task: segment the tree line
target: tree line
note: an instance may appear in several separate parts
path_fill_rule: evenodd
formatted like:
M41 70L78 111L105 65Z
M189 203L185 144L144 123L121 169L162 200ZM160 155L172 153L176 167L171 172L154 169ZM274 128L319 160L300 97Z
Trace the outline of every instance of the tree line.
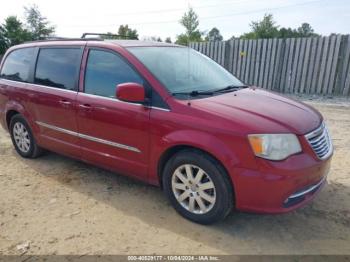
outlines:
M250 31L241 35L237 37L233 36L229 39L241 38L240 39L283 38L291 38L306 37L319 36L319 34L315 33L314 30L309 23L302 23L300 27L294 29L289 27L287 28L278 26L274 19L272 14L265 14L261 20L255 21L250 22ZM189 10L184 14L180 20L180 24L184 26L186 31L182 34L178 35L176 42L177 44L186 45L190 42L215 41L222 41L223 37L217 27L213 27L208 33L199 30L199 19L193 8L189 8Z
M19 20L16 16L8 16L0 26L0 57L10 47L24 42L45 39L54 35L55 31L55 26L51 25L47 18L41 14L38 6L34 5L29 7L24 7L24 21ZM250 31L243 34L237 37L243 39L276 38L291 38L317 36L310 24L304 22L299 28L290 28L280 27L274 19L272 14L265 14L261 20L257 21L252 21L250 25ZM187 45L191 42L214 41L222 41L223 37L217 27L213 27L210 31L201 31L199 28L199 18L195 11L191 7L184 13L179 22L185 28L185 32L176 36L175 44ZM105 38L120 39L139 39L139 35L136 29L132 29L127 25L120 25L116 36L113 32L108 32ZM140 40L157 41L163 41L159 36L150 36L144 37ZM173 41L168 36L164 41L170 43ZM230 39L236 38L234 35Z
M43 16L36 5L28 7L24 7L25 22L23 22L18 19L17 16L8 16L0 26L0 55L4 54L6 50L10 47L14 45L20 44L27 41L33 41L43 39L52 35L55 31L55 27L50 24L46 17Z

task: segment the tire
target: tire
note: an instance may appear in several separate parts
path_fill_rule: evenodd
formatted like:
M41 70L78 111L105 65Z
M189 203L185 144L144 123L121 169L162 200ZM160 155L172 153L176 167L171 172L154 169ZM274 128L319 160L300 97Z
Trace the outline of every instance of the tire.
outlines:
M184 217L194 222L202 224L211 224L224 219L232 210L234 203L233 191L230 179L222 166L212 157L200 151L194 150L184 150L175 154L166 164L163 173L162 182L165 193L176 211ZM188 176L192 173L192 179Z
M24 118L20 114L16 114L11 118L10 123L10 131L11 139L17 153L21 156L25 158L35 158L41 155L43 151L37 144L35 140L31 130L28 124Z

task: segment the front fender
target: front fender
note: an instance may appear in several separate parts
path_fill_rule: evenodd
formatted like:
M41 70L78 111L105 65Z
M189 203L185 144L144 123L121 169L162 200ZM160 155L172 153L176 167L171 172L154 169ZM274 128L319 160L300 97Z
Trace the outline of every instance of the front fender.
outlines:
M150 171L150 183L155 184L159 184L158 171L158 164L162 156L170 149L177 146L187 146L199 149L211 155L219 161L225 168L228 172L231 178L233 179L234 174L232 174L233 167L238 166L242 166L242 160L238 151L242 144L242 139L238 137L228 142L227 143L228 136L216 134L215 136L206 132L195 130L179 130L167 134L160 138L160 137L151 136L151 148ZM231 146L236 142L237 147L235 148Z
M197 148L207 152L212 155L216 158L221 162L227 163L231 163L233 165L237 164L239 161L235 154L233 150L229 148L225 143L218 138L212 135L205 132L193 130L182 130L180 131L176 131L169 134L163 137L164 142L168 144L166 145L165 151L174 146L181 145L185 145Z

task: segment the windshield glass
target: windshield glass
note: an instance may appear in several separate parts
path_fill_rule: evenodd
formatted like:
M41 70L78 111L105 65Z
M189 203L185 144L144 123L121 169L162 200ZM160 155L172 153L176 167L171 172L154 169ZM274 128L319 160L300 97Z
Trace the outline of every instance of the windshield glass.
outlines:
M171 93L202 91L211 91L233 85L234 86L243 86L243 83L241 82L218 64L209 58L190 48L176 47L131 47L127 49L138 58L169 91Z

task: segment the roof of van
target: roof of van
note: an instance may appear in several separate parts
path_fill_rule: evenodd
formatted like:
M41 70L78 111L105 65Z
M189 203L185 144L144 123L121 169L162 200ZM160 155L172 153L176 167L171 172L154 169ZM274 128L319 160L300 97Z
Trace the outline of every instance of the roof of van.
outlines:
M131 40L120 40L104 39L106 40L100 39L83 39L85 38L77 39L72 39L66 38L68 39L62 39L42 40L30 42L27 42L17 46L24 46L22 45L29 46L36 45L40 46L48 44L50 45L63 44L61 45L77 44L87 42L92 42L98 44L96 45L111 44L115 44L122 47L149 47L153 46L170 47L186 47L184 46L178 45L170 43L158 42L149 41Z
M105 42L114 43L120 46L125 47L131 47L150 46L160 46L177 47L185 47L183 46L170 43L158 42L149 41L131 40L104 40Z
M40 47L41 46L54 46L58 45L62 46L77 45L86 44L87 42L95 44L102 47L114 44L123 48L134 47L169 47L186 48L186 46L178 45L170 43L158 42L147 41L133 40L116 40L90 39L86 39L80 38L82 39L62 39L42 40L30 42L26 42L22 44L16 45L9 48L6 53L8 53L16 49L36 46Z

